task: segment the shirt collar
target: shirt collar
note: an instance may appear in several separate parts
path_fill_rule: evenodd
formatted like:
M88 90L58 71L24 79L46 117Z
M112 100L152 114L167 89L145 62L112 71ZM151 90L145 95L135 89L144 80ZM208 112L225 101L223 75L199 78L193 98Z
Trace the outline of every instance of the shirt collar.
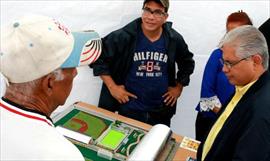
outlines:
M51 122L49 124L53 125L53 122L51 118L47 116L42 112L36 110L30 109L27 108L8 99L3 97L2 96L2 101L4 101L4 102L13 106L24 111L26 111L30 112L35 113L44 117L48 120Z
M247 84L248 85L240 86L236 86L236 93L238 93L242 95L244 95L247 91L257 80L253 81Z

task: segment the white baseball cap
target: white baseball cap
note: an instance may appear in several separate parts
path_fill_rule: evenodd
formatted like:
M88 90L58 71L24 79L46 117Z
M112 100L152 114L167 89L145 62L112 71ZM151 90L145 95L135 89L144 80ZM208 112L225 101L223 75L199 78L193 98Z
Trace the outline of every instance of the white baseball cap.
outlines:
M66 27L54 19L49 17L37 15L31 15L15 21L11 24L1 27L0 65L0 72L7 78L8 82L19 83L28 82L42 77L59 68L71 68L90 64L97 60L101 53L101 40L98 34L94 31L80 32L72 32Z

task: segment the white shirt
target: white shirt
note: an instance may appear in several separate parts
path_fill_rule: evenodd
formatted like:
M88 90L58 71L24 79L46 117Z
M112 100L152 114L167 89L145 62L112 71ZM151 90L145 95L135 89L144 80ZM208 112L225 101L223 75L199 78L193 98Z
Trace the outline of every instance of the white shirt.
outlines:
M77 148L61 134L57 132L55 128L50 119L49 120L46 116L30 110L28 110L22 107L18 107L14 104L11 105L9 101L7 102L2 99L0 101L0 117L1 147L0 160L69 160L80 161L84 160L83 156Z

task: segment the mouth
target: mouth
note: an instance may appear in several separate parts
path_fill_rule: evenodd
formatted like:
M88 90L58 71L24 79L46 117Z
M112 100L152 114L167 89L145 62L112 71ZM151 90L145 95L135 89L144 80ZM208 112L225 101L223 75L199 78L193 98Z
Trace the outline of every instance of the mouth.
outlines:
M233 77L231 75L225 74L227 78L227 79L231 79Z
M150 25L154 26L155 24L156 23L148 22L144 22L148 25Z

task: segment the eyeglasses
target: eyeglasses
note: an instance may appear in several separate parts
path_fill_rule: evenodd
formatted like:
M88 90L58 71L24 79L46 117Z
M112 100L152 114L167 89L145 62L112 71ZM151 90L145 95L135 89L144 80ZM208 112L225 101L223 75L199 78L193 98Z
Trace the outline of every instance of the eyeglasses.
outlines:
M249 56L247 57L246 57L234 62L230 62L230 61L223 60L223 58L219 59L222 65L224 65L230 69L234 66L241 62L242 61L247 59L251 57Z
M163 12L163 11L158 9L153 11L149 8L147 7L146 7L142 9L144 15L149 16L151 15L149 14L154 14L152 15L156 18L161 18L167 15L167 13Z

